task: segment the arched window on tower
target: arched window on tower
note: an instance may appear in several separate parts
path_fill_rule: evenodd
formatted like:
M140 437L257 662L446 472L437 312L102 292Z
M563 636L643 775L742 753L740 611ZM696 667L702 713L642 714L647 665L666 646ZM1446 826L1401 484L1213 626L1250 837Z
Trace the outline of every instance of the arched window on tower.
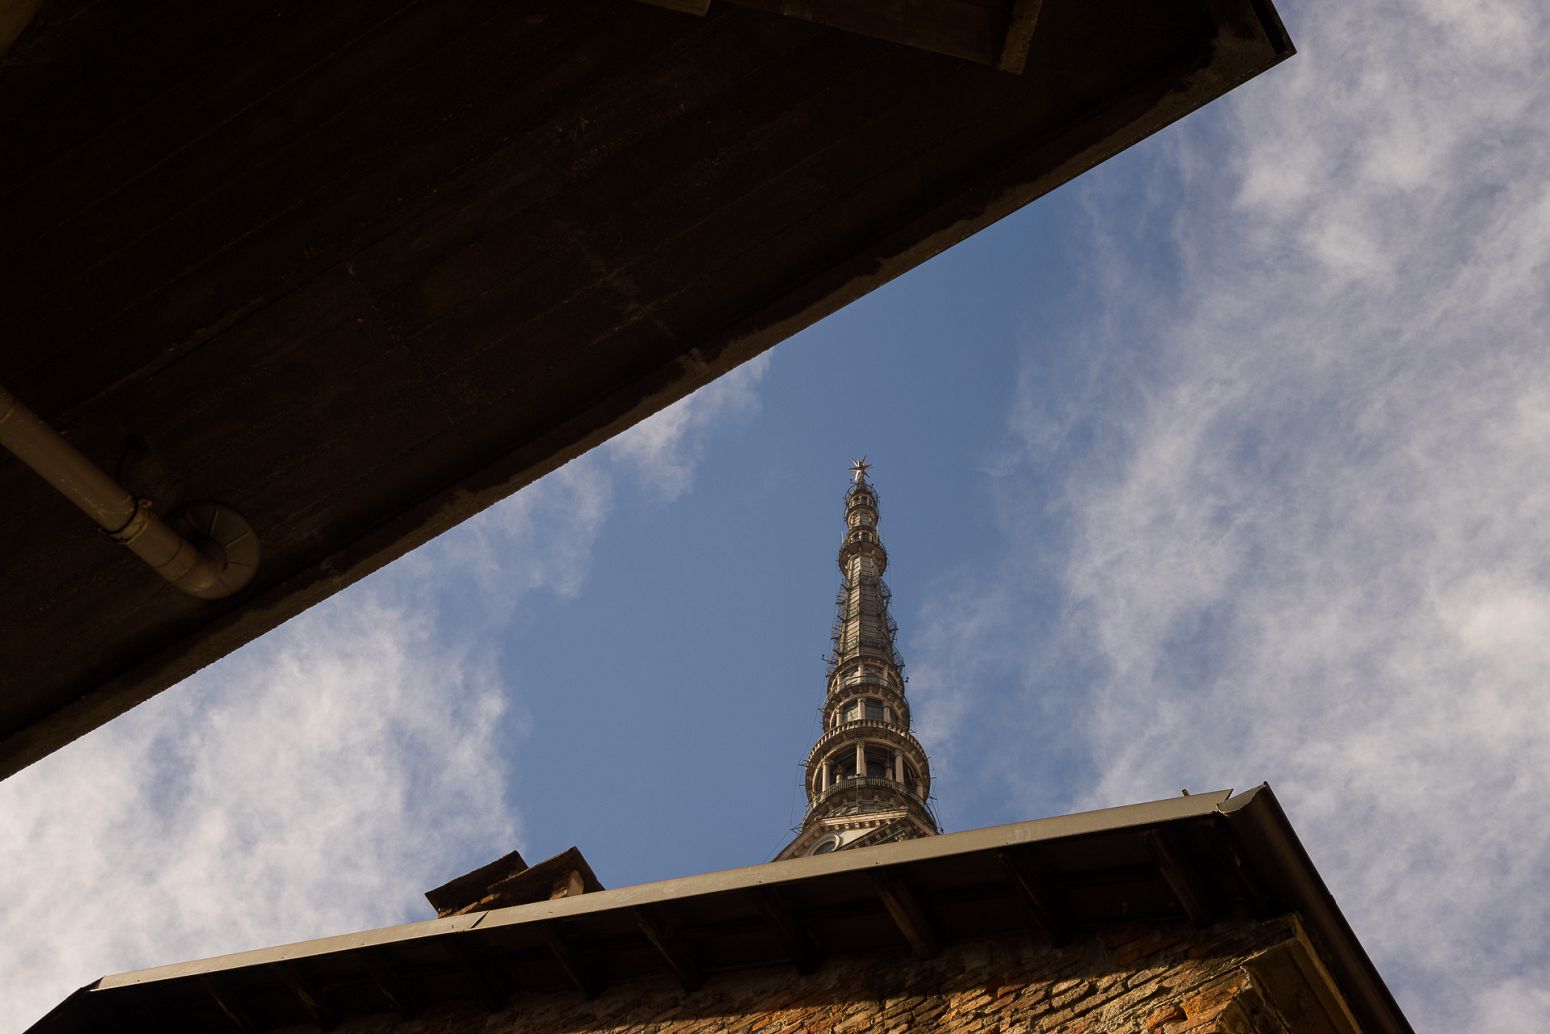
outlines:
M855 751L852 746L845 746L836 751L829 756L828 761L831 782L836 783L842 780L852 779L856 778L856 764Z
M889 778L892 772L892 752L880 747L868 747L865 752L866 775L870 778Z
M842 722L851 722L863 719L881 721L885 719L885 713L882 700L874 698L859 698L846 704L843 710Z

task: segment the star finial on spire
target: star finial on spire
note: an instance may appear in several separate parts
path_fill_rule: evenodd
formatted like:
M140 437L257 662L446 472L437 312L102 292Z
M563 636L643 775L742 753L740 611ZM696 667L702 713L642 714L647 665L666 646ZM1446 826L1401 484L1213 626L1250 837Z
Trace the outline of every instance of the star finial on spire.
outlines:
M865 454L861 458L852 460L852 463L849 469L854 474L854 482L860 484L867 476L869 471L873 465L867 462Z

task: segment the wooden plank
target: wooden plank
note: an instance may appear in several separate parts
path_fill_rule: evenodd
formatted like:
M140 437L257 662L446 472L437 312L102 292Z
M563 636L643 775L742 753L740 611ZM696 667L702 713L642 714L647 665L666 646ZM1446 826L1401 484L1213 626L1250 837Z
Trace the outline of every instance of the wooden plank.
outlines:
M178 1022L188 1015L187 1001L173 1003L175 996L167 987L150 984L137 988L129 998L129 1012L132 1019L131 1028L137 1030L167 1031L176 1029ZM197 998L197 992L189 997Z
M824 0L820 3L793 4L786 0L729 0L741 6L759 9L769 14L804 19L839 30L983 64L994 64L1002 19L1001 0Z
M1038 17L1044 0L1012 0L1007 23L997 60L998 67L1013 74L1021 74L1025 67Z
M926 915L917 898L901 875L891 870L881 870L870 874L873 884L887 912L916 955L924 960L933 957L940 951L940 939L935 926Z
M659 72L653 37L618 33L580 46L592 22L580 4L545 18L537 32L513 11L500 25L460 24L455 46L438 48L441 57L382 90L329 88L332 80L287 88L272 104L310 108L315 92L359 96L358 103L309 126L281 148L256 151L252 167L232 166L214 194L206 187L162 188L177 199L194 192L172 219L112 259L81 287L69 310L34 320L30 330L48 343L77 338L73 351L110 365L109 380L118 382L150 357L164 365L175 347L186 349L250 314L391 233L427 204L442 205L450 189L471 176L482 208L464 216L482 229L509 215L511 195L527 203L569 177L595 137L592 128L579 142L565 139L577 124L594 125L584 98L601 88L622 92L633 78L636 89ZM163 257L203 245L213 226L242 243L184 271L170 272ZM668 118L693 117L693 106L672 99L632 111L620 124L639 132ZM40 378L79 391L79 361L64 369L39 366ZM276 216L272 203L277 175L293 183L301 197ZM481 275L510 270L504 256L485 251L467 256ZM139 219L135 196L114 199L126 219ZM428 29L410 24L399 27L412 47ZM254 281L253 269L282 272ZM431 245L410 233L414 251ZM263 223L263 233L249 236L248 224ZM113 333L98 333L110 313ZM724 63L738 68L735 47ZM695 60L692 50L681 59L686 68ZM478 294L477 281L459 287ZM466 114L448 120L448 108ZM31 394L36 409L47 400Z
M0 753L8 771L132 705L658 407L910 267L1263 67L1256 46L1161 4L1045 5L1023 77L721 3L702 19L668 17L619 0L510 6L494 0L423 1L358 45L327 29L312 49L300 21L253 37L287 46L282 78L264 86L209 77L220 102L178 96L225 55L255 56L238 42L254 10L159 0L154 21L168 36L153 53L178 66L148 94L132 79L121 104L110 73L47 76L67 118L49 130L70 144L49 159L83 181L59 194L33 228L69 227L40 237L43 261L9 260L0 295L22 349L10 385L111 468L128 433L153 443L147 479L171 490L157 499L228 494L260 524L269 561L248 599L225 607L167 598L107 544L81 540L50 506L0 470L11 512L0 517L1 539L18 542L16 620L0 637L19 661L0 674ZM56 0L85 49L125 50L108 3ZM0 126L34 130L37 70L1 67ZM312 391L282 363L252 359L272 350L317 373L342 372L363 405L333 384ZM147 141L94 184L89 161L138 126ZM69 658L13 648L13 643L53 641L66 625L81 645ZM347 358L333 365L276 345L296 336ZM693 151L690 128L709 114L715 146ZM4 186L37 182L31 162L5 171ZM302 430L338 450L291 451ZM1007 23L1007 0L975 4L997 13L997 46ZM736 110L770 112L737 133ZM275 9L306 17L302 0L275 0ZM96 118L82 97L112 104L111 117ZM1034 68L1047 47L1072 58ZM262 425L231 453L234 430ZM210 167L201 178L195 153L208 145Z
M1245 963L1245 969L1251 974L1258 989L1272 1000L1287 1029L1303 1034L1358 1034L1359 1030L1334 985L1323 979L1306 958L1301 944L1294 940L1257 954Z
M321 990L300 967L298 963L280 962L268 967L269 971L284 985L302 1008L323 1031L329 1031L339 1024L340 1015Z
M128 1034L141 1029L125 1015L124 1003L113 996L89 991L82 995L81 1001L84 1014L89 1018L90 1028L93 1032L101 1031L105 1034Z
M162 221L168 206L188 202L187 177L191 164L216 163L205 183L220 180L219 164L243 159L242 146L254 157L284 148L287 137L296 134L300 115L322 114L326 105L293 104L290 118L276 117L317 73L315 66L343 57L342 51L378 44L382 28L420 0L373 4L368 0L344 0L309 10L305 0L277 0L272 11L255 4L225 4L223 17L205 26L184 6L174 14L136 19L158 27L157 49L128 49L111 56L115 82L133 83L172 74L157 96L84 94L94 108L109 116L109 124L57 136L69 146L50 160L33 161L0 171L15 178L4 187L11 231L0 244L0 256L64 250L60 236L68 223L95 233L107 228L105 214L117 206L133 210L147 226ZM336 106L353 102L349 93L331 100ZM10 193L20 193L28 203L16 206Z
M340 54L286 83L249 110L233 113L193 147L189 141L167 141L170 151L152 175L138 179L70 221L54 227L49 238L30 250L20 279L4 288L8 296L22 300L22 312L56 310L58 326L49 328L50 338L66 340L98 330L101 320L173 286L184 306L210 299L185 281L210 264L236 280L220 293L250 302L260 290L248 271L257 266L279 271L265 251L282 244L290 282L309 265L298 262L331 226L360 219L363 207L378 220L405 202L402 178L389 206L379 190L367 190L370 173L403 173L403 162L434 130L448 105L463 107L472 78L457 71L477 40L500 38L475 1L428 6L380 24ZM353 193L341 189L338 203L325 212L307 212L320 190L352 180ZM274 232L299 215L313 223L312 237L285 237ZM78 317L49 303L60 295L85 308ZM93 258L83 260L78 247L91 241ZM122 349L123 329L108 339ZM206 323L220 315L205 312Z
M1231 825L1224 822L1221 826L1219 854L1219 861L1230 873L1235 887L1253 917L1260 920L1268 919L1284 911L1275 906L1264 893L1256 876L1249 868L1243 855L1236 842L1237 834Z
M799 922L783 892L775 886L751 888L747 893L780 943L787 957L801 974L812 974L821 966L824 953L822 947L808 930Z
M1034 861L1026 852L1004 850L996 852L996 857L1018 890L1032 917L1035 925L1055 947L1068 943L1072 935L1072 927L1063 905Z
M557 924L551 922L543 925L541 932L545 942L562 969L583 997L590 1000L597 997L606 988L606 980L600 968L595 961L588 958L569 940Z
M402 977L373 951L355 951L350 954L367 974L378 993L401 1018L407 1020L415 1018L423 1008L418 999L410 990Z
M710 0L638 0L640 2L681 13L690 14L703 17L708 11Z
M909 94L880 86L892 77L870 75L868 63L843 60L842 49L805 47L799 56L811 82L794 96L784 91L776 98L756 82L741 83L691 124L675 124L649 143L649 149L620 157L619 173L592 184L570 185L545 202L559 227L607 227L614 238L558 242L557 251L437 322L425 346L441 352L452 342L456 359L434 367L449 383L442 393L453 399L479 398L493 384L510 382L498 370L518 357L515 347L540 348L553 337L555 362L574 365L578 373L597 366L597 350L632 333L661 343L654 361L649 352L637 352L645 362L669 362L679 340L701 337L700 326L685 326L669 314L687 304L697 308L706 330L739 316L740 287L789 281L787 251L760 252L760 241L827 213L833 186L797 171L814 156L786 143L804 138L823 155L832 146L850 147L856 133L877 117L877 108L901 114ZM728 133L724 156L717 162L748 184L729 204L715 205L724 192L703 185L687 191L683 183L631 188L626 169L691 145L695 138ZM576 278L560 279L565 270L601 254L609 256L608 275L561 294ZM715 290L713 268L725 276L733 258L748 258L755 267L739 273L739 291ZM690 255L698 256L708 271L689 282L664 279ZM502 407L532 413L546 401L545 393L529 382L533 397L501 400ZM740 118L754 120L763 147L739 140L732 128ZM641 221L611 219L608 214L634 210L640 205ZM706 296L721 299L714 315L703 311ZM554 299L546 309L533 312L534 299ZM584 324L598 327L588 336ZM768 108L770 121L758 120Z
M438 335L458 339L497 318L502 328L521 334L511 317L540 318L597 285L607 287L677 233L712 218L720 181L736 184L737 198L770 181L797 155L781 156L778 147L799 152L786 136L771 140L775 126L812 121L792 109L819 95L834 103L831 70L845 67L845 51L831 40L794 47L779 45L781 33L758 33L745 17L711 19L700 32L707 51L655 54L633 81L613 82L520 134L481 163L440 186L436 204L353 260L361 276L377 293L384 312L406 337L439 323ZM683 164L684 155L717 153L717 162ZM542 268L554 260L566 264L563 278ZM584 139L570 139L579 123L587 125ZM757 176L751 183L735 178L747 172ZM642 178L644 168L656 168L657 175ZM793 83L793 66L805 73Z
M218 985L217 977L207 974L200 977L200 983L208 997L228 1023L231 1029L241 1034L258 1034L260 1028L241 1010L233 1003L229 994Z
M8 224L31 219L20 186L72 175L77 169L74 159L82 142L112 129L127 109L159 105L174 97L185 105L192 99L177 89L187 77L191 40L220 53L228 41L254 37L273 16L262 4L183 4L173 12L164 1L126 5L96 0L48 0L0 65L0 134L8 154L27 155L27 160L0 164L0 197ZM88 174L94 171L89 162L81 172ZM60 89L60 83L75 84L75 88ZM109 82L111 89L93 88Z
M1215 910L1211 904L1211 897L1202 884L1197 869L1170 835L1160 830L1150 830L1144 836L1158 868L1189 919L1197 926L1207 926L1214 916Z
M502 1010L509 1001L513 988L494 968L475 944L471 943L464 934L442 937L438 942L443 950L456 965L476 1000L492 1013Z
M687 945L680 940L672 929L647 907L643 906L632 910L632 914L639 928L676 976L685 991L693 991L702 986L705 978L703 971Z

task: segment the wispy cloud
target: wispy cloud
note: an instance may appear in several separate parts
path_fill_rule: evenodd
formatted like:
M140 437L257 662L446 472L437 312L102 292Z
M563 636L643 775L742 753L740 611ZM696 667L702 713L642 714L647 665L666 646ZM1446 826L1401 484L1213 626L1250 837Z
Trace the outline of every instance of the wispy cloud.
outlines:
M609 456L652 497L664 503L679 498L692 486L694 469L704 452L707 431L713 424L730 419L745 419L758 410L757 387L769 366L770 353L764 353L694 393L650 417L611 440L606 447Z
M981 692L970 703L1006 744L1035 730L1051 699L1063 701L1062 731L1080 737L1097 778L1087 789L1064 784L1072 805L1102 805L1271 778L1343 906L1420 1029L1534 1029L1544 1023L1536 989L1550 986L1547 817L1550 783L1550 349L1550 81L1536 52L1549 27L1541 3L1323 5L1291 19L1302 53L1238 94L1215 116L1150 146L1144 169L1106 170L1084 188L1093 199L1100 319L1080 333L1087 363L1055 384L1029 376L1013 416L1016 438L1070 466L1046 512L1009 505L1007 530L1027 566L1059 564L1043 585L1061 601L1058 621L1028 618L1044 656L1026 658L1026 692L1012 703ZM1143 255L1130 188L1135 176L1163 185L1177 217L1146 246L1166 245L1174 265L1164 272ZM1032 536L1053 509L1058 536ZM1024 470L1049 475L1051 459L1041 453ZM1086 410L1059 401L1065 388Z
M410 607L406 598L370 588L324 603L308 616L0 785L0 865L15 889L0 909L1 1028L20 1030L76 986L103 973L397 921L424 911L416 893L448 876L448 843L483 844L488 854L508 849L520 832L505 793L498 740L506 694L486 660L438 642L431 615Z
M510 756L527 730L521 688L504 683L498 666L499 630L525 599L572 599L583 589L594 545L621 490L621 471L651 499L665 503L688 489L707 436L720 424L755 407L763 360L681 402L602 449L583 457L216 665L0 785L0 868L18 891L0 903L0 1029L21 1030L76 987L105 973L404 921L428 914L420 892L521 843L520 789L509 786Z
M595 542L607 519L616 494L615 480L595 453L581 457L503 501L468 519L456 528L395 563L395 577L413 581L442 598L475 590L481 624L487 626L510 620L514 607L533 593L544 592L566 600L576 597L585 582Z

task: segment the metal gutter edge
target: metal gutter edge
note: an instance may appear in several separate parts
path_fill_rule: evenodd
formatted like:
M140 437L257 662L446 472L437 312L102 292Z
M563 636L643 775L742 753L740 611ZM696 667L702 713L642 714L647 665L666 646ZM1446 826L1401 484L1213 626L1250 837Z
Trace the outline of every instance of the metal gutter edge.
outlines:
M692 897L796 882L843 872L854 872L1090 834L1212 816L1232 793L1226 790L928 837L851 852L837 852L679 878L493 910L419 922L156 967L104 977L94 986L102 990L188 977L462 932L479 925L485 929L580 916Z
M92 988L97 991L232 970L410 941L442 935L464 932L482 924L492 913L476 912L439 919L435 919L258 949L138 970L101 978Z
M1257 874L1261 885L1281 891L1280 903L1295 911L1364 1030L1392 1034L1414 1034L1412 1028L1318 872L1268 784L1264 783L1221 803L1218 810L1226 819L1235 847Z
M655 905L791 885L963 857L991 855L1020 846L1165 827L1211 829L1217 844L1237 857L1256 916L1263 918L1291 914L1305 934L1299 939L1312 958L1320 995L1331 994L1363 1030L1377 1034L1413 1034L1412 1028L1326 887L1269 786L1264 784L1241 794L1221 791L973 830L855 851L800 858L348 934L130 972L104 978L71 994L30 1030L74 1034L88 1029L105 1000L95 994L168 981L218 979L217 975L341 953L374 952L410 942L437 941L452 949L462 942L447 939L479 931L532 924L541 934L553 921L651 909Z

